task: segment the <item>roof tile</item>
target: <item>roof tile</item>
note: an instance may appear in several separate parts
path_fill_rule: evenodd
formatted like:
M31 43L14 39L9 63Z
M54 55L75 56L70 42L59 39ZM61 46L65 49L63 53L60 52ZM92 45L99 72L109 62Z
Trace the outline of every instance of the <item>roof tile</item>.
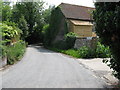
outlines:
M58 6L60 6L61 10L65 16L67 18L71 19L75 19L88 20L93 20L92 16L90 15L91 11L93 11L95 8L88 7L75 5L63 3L62 3Z

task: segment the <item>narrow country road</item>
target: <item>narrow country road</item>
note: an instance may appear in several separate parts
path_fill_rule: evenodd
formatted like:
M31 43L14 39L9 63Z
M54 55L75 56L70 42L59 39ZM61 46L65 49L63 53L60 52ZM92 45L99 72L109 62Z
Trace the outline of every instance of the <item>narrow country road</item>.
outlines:
M27 49L25 54L22 60L16 64L3 71L2 83L2 87L5 88L105 88L106 86L105 82L103 81L99 78L95 76L93 72L85 68L75 60L69 57L62 55L62 54L50 51L39 46L29 46Z

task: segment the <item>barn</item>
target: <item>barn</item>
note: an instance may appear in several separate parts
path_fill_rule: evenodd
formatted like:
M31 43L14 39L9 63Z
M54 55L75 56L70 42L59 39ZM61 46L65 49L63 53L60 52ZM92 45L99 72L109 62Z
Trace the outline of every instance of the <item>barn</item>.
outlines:
M92 16L92 12L94 9L94 8L82 6L75 5L63 3L62 3L58 6L60 6L62 12L66 19L68 23L68 28L69 32L73 32L77 34L78 37L90 37L94 36L93 27L93 23L92 25L93 20Z
M63 16L60 20L59 23L59 27L55 29L59 30L58 31L58 32L53 42L60 41L64 39L65 31L66 28L67 27L68 32L72 32L76 33L77 37L76 44L75 42L75 47L85 46L83 45L87 44L91 44L88 42L91 42L90 39L92 40L92 38L96 37L96 36L93 26L95 25L93 25L92 10L93 12L94 8L84 6L72 5L74 4L61 3L57 8L59 7L60 8L60 12L61 12ZM65 27L66 23L68 25Z

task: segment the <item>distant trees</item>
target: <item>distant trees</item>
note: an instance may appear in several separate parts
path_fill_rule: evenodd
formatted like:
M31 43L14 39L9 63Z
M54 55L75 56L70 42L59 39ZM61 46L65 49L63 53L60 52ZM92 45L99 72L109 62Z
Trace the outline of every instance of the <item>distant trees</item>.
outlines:
M49 8L44 10L42 14L42 18L44 19L44 23L47 24L51 23L50 22L50 19L52 10L56 9L55 8L55 6L49 6Z
M27 22L24 17L25 16L21 16L21 17L18 22L19 28L23 31L21 37L24 41L26 37L27 39L28 34L29 34Z
M2 3L1 7L2 5L1 9L2 7L1 11L2 9L2 21L9 21L11 18L12 10L9 2L2 2L1 5Z
M95 4L96 10L94 12L94 20L96 24L95 25L95 29L97 33L97 34L100 38L102 43L110 47L111 53L112 51L112 57L111 57L109 66L114 70L114 74L119 80L120 78L120 2L96 2Z
M41 32L45 32L44 30L44 26L48 25L50 22L51 11L56 7L54 6L49 6L48 10L47 8L46 10L43 5L44 5L45 2L41 1L37 2L26 2L26 1L24 2L21 0L20 1L13 5L14 6L10 5L10 2L3 2L1 6L2 6L2 21L8 21L16 23L17 27L21 29L23 33L21 35L22 40L24 40L31 44L32 43L44 42L43 41L44 37L44 33Z
M48 24L50 24L49 27L45 28L47 29L45 33L47 33L45 35L44 42L45 46L51 46L52 44L53 39L54 40L56 36L59 31L60 25L60 23L63 17L63 13L62 15L60 8L58 7L54 9L53 9L51 13L50 23Z
M35 35L38 34L40 34L42 30L43 24L42 19L41 15L42 17L43 6L44 2L40 1L42 2L18 2L13 6L12 21L16 23L18 23L18 27L22 29L24 33L23 38L30 43L41 42L36 40L40 40L37 38L41 38L39 36L41 35ZM36 29L37 29L37 33L36 33ZM32 37L32 42L31 40ZM21 23L22 22L24 23Z

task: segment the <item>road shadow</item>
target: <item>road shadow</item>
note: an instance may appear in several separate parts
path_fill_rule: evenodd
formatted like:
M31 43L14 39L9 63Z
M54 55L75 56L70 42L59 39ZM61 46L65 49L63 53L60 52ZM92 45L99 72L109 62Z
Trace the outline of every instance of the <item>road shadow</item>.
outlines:
M37 51L45 53L57 53L59 52L55 52L47 49L43 46L39 46L38 44L31 44L33 45L28 45L28 47L32 47L36 49Z

